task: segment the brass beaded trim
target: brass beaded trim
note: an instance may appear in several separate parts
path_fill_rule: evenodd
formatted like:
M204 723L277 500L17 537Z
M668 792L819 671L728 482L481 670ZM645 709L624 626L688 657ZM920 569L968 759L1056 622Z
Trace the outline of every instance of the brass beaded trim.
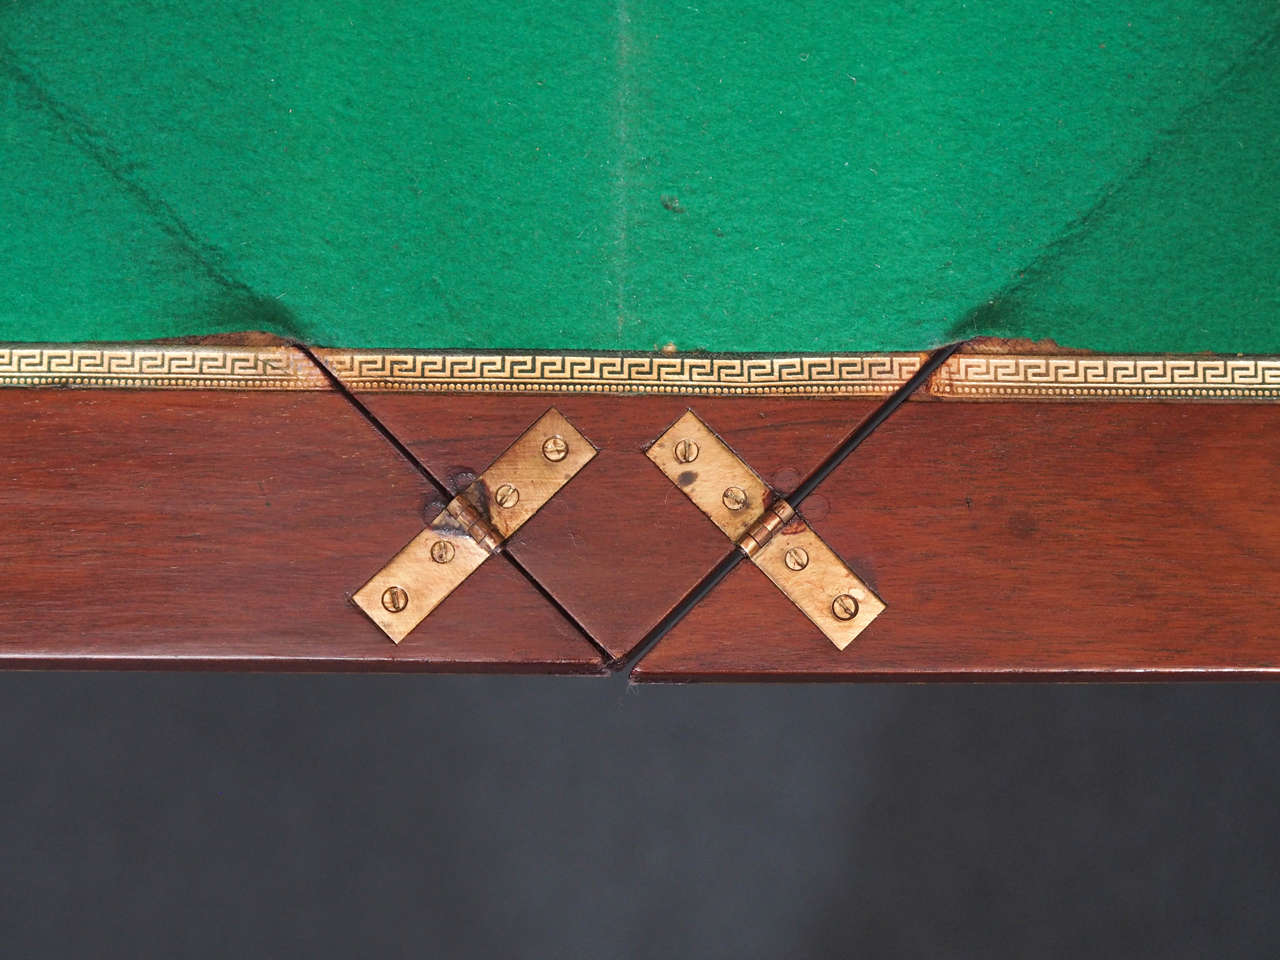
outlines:
M857 396L887 396L920 368L922 354L694 355L645 354L388 351L320 349L315 354L347 388L357 392L429 392ZM937 372L925 393L946 400L1110 400L1254 402L1280 402L1280 356L956 354ZM0 345L0 387L239 390L327 390L330 382L303 351L287 346L240 347L168 345L12 345Z

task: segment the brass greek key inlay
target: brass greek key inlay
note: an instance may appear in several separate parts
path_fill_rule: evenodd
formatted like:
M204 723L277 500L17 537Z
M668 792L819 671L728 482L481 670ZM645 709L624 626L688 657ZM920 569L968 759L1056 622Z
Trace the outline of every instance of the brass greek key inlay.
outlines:
M598 393L666 393L742 395L781 394L888 395L920 368L920 354L810 355L712 355L513 353L451 353L320 350L316 354L347 387L355 391L446 391Z
M935 375L929 391L939 397L969 400L1136 400L1280 402L1280 357L1217 357L1169 356L956 354Z
M485 392L720 395L887 396L920 368L920 354L694 355L574 353L397 351L320 349L314 353L344 385L357 392ZM1280 356L956 354L937 373L921 395L956 400L1082 400L1280 402ZM0 345L0 387L244 390L326 390L330 383L303 351L284 345L253 347L145 344L25 345Z
M0 387L50 387L156 389L284 390L323 390L331 388L325 377L301 351L285 346L247 347L154 345L0 345Z

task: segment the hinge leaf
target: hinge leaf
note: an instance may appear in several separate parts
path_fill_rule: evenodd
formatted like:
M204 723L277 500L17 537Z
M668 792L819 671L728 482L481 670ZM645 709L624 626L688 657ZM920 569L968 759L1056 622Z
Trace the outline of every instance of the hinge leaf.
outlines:
M690 410L684 414L648 448L647 455L779 588L839 650L843 650L886 608L883 602L794 511L730 447Z
M482 475L458 495L382 569L353 595L353 601L397 644L595 456L598 450L555 408L551 408L507 448Z

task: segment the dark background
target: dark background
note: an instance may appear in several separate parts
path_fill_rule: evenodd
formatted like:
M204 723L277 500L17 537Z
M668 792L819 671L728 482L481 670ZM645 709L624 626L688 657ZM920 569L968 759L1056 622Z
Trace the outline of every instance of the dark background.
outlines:
M1266 686L744 686L628 687L622 678L592 679L95 674L0 675L0 756L4 778L0 932L5 956L733 957L826 956L1276 956L1280 943L1275 914L1279 689Z

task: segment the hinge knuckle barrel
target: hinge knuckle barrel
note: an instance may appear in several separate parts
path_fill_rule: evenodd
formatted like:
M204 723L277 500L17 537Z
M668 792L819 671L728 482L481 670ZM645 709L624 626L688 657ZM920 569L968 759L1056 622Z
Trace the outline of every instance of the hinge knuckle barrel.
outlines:
M596 448L553 406L520 435L477 480L455 496L430 522L427 527L351 597L354 602L397 644L454 590L571 479L596 455Z
M785 499L778 498L762 515L736 542L737 547L742 550L747 557L752 557L771 539L778 530L795 516L795 511Z
M645 454L743 554L779 588L838 650L843 650L886 608L883 602L798 515L787 501L777 497L768 484L690 409L651 444Z
M493 527L485 515L470 502L468 495L476 487L474 485L452 500L446 508L449 513L475 542L490 553L497 553L503 539Z

